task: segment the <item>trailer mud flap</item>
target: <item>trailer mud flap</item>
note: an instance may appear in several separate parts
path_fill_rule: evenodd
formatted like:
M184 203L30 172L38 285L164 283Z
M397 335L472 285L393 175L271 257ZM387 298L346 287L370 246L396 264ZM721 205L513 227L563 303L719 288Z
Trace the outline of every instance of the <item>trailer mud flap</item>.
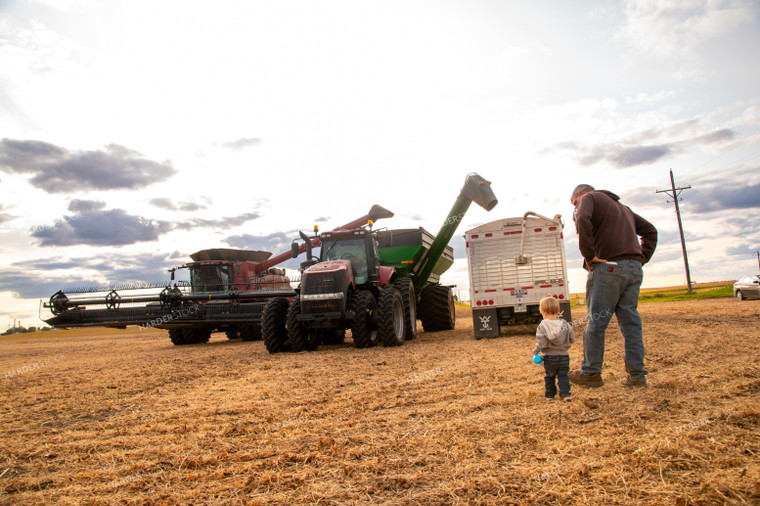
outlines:
M477 339L499 337L500 333L497 308L493 308L489 309L475 309L472 311L473 317L473 327L476 340Z

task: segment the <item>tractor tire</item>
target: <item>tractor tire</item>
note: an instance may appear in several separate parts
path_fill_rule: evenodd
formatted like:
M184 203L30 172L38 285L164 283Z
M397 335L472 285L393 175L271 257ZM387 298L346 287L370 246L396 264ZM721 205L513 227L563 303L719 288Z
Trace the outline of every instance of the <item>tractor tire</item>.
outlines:
M746 300L742 292L740 290L736 292L736 297L738 301L741 301Z
M378 301L376 315L378 330L378 337L385 347L399 346L403 345L405 332L406 320L402 297L398 290L389 287L382 289Z
M425 287L420 296L420 318L422 323L423 329L427 332L450 330L454 329L456 317L454 298L450 288L445 286L437 285Z
M306 328L297 318L301 313L300 300L300 296L296 295L291 301L287 313L287 323L288 335L293 351L297 352L304 351L312 351L316 349L320 342L320 335L319 331Z
M412 280L408 278L402 278L395 282L394 288L400 292L402 298L405 318L404 338L407 342L413 339L417 336L417 322L416 297Z
M228 339L232 340L241 338L241 330L238 328L233 328L225 331L225 334Z
M244 341L255 341L262 340L262 329L260 325L243 325L240 331L240 338Z
M169 329L169 337L172 343L177 346L186 344L184 337L183 329Z
M287 351L291 350L286 327L286 321L289 302L285 297L276 297L269 300L266 304L262 314L261 331L265 346L270 354Z
M200 344L208 342L210 338L211 331L209 329L197 328L192 328L188 329L183 329L183 336L186 344Z
M376 303L374 295L370 292L365 290L359 290L352 295L350 306L355 315L350 327L355 347L360 348L364 348L376 346L379 342L374 322L374 313L376 309Z

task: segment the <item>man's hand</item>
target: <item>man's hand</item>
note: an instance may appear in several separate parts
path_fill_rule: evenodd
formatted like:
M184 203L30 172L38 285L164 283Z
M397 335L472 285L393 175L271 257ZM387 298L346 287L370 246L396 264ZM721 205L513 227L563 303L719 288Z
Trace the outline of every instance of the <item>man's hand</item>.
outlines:
M589 261L586 262L587 267L589 271L592 269L592 264L597 263L606 263L607 261L603 259L601 259L595 256L594 258Z

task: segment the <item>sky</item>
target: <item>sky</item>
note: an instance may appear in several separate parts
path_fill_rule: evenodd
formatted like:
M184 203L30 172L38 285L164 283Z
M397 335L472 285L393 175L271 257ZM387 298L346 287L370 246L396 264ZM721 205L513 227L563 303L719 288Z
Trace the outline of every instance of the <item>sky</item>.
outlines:
M755 253L760 245L760 4L755 0L658 0L543 2L409 0L401 1L192 1L0 0L0 329L20 320L24 326L39 326L40 302L64 287L167 280L169 268L186 262L195 250L220 247L287 251L300 230L329 229L364 215L373 203L396 213L376 227L400 228L423 227L436 234L471 171L489 180L500 203L489 213L473 204L452 241L457 261L442 279L465 299L469 292L464 231L482 224L532 211L546 216L563 215L571 292L583 291L585 282L568 196L579 182L612 191L660 230L659 245L645 272L644 287L686 285L675 206L660 190L670 187L669 170L683 190L680 203L693 281L733 280L759 271Z

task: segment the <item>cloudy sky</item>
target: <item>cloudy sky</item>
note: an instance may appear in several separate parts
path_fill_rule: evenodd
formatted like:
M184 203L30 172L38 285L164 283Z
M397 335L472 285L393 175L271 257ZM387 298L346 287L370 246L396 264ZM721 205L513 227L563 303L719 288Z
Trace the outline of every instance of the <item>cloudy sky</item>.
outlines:
M489 213L473 205L452 244L458 259L445 280L467 293L467 265L462 232L481 223L531 212L563 215L572 292L585 287L568 194L581 181L615 192L660 230L660 244L646 271L645 287L686 283L673 203L654 191L669 187L669 169L683 187L682 213L694 281L730 280L759 270L752 252L760 248L760 6L756 0L652 0L567 2L447 1L194 1L0 0L0 329L17 317L27 326L38 325L38 302L65 286L168 279L166 269L187 261L190 253L204 248L227 247L286 251L299 229L329 228L362 216L375 202L397 213L385 226L438 228L470 171L489 179L501 203Z

